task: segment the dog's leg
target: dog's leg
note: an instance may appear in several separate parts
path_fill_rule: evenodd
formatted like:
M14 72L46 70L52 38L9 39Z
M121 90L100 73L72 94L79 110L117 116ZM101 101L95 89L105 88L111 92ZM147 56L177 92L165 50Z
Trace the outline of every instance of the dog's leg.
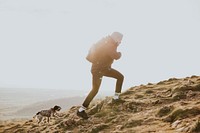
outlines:
M42 117L39 117L38 120L38 124L42 121Z
M52 114L52 117L57 117L56 114L56 112Z
M44 117L43 120L44 123L47 123L46 117Z
M56 118L60 117L59 113L57 112L55 112L54 115L55 119Z
M38 124L43 121L44 121L44 117L40 115L38 117L39 122L38 120Z
M49 116L48 118L48 124L49 122Z

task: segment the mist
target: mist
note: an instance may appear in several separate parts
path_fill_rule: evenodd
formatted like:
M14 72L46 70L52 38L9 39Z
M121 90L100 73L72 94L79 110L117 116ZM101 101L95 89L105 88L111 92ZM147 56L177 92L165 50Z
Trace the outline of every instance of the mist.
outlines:
M200 2L196 0L192 1L184 0L172 0L164 1L154 0L150 1L146 0L137 1L133 0L98 0L94 1L90 0L81 1L75 0L61 0L57 1L53 0L34 0L29 1L25 0L0 0L0 7L0 88L27 88L31 89L38 88L59 89L72 90L70 89L89 91L91 88L91 76L90 69L91 65L85 58L91 45L103 37L109 35L115 31L119 31L125 35L118 49L122 54L122 58L114 62L113 67L122 73L125 77L123 88L124 91L130 87L151 82L156 82L173 77L184 77L194 75L199 75L199 70L200 64L198 60L200 44ZM115 80L108 78L104 78L100 89L100 93L107 90L114 92Z

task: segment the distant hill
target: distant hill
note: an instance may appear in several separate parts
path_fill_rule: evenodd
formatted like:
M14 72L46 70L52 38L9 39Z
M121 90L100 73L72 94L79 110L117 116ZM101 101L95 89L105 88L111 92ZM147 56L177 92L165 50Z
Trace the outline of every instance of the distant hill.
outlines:
M60 105L58 106L62 107L61 111L65 111L71 107L71 106L76 105L81 105L84 99L84 97L76 96L75 97L71 97L58 99L51 100L39 102L29 105L26 106L20 109L15 112L9 113L5 116L6 119L21 118L27 118L29 119L33 117L38 111L43 110L49 109L55 106L56 105Z
M63 111L65 111L71 107L72 106L77 105L81 105L84 99L84 97L80 97L76 96L77 97L71 97L67 98L57 99L41 102L36 103L25 107L21 109L14 113L15 115L22 116L31 116L35 115L38 111L46 109L49 109L55 106L56 105L57 105L61 106Z
M26 132L34 133L39 132L68 133L99 133L97 132L106 133L148 133L152 132L157 133L194 132L200 132L200 99L199 101L200 93L200 76L193 76L180 79L174 78L156 83L149 83L145 85L136 86L128 89L128 90L121 94L122 102L113 103L111 97L107 97L103 100L95 101L92 103L87 111L90 117L88 120L84 120L76 116L76 111L80 106L74 106L70 108L70 109L60 113L60 116L55 118L51 119L49 124L47 123L42 123L38 125L35 120L20 120L16 122L7 121L3 122L0 126L0 132L8 133L15 132L25 133Z

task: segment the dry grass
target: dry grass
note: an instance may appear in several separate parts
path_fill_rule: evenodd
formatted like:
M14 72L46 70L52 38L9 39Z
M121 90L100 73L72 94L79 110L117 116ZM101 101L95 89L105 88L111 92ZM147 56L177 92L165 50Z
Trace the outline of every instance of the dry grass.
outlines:
M86 110L90 116L89 120L84 120L76 116L76 112L79 107L77 106L72 107L71 109L67 111L62 113L59 118L54 118L51 123L45 123L41 125L37 125L34 121L29 120L25 122L5 122L0 125L0 132L32 132L36 133L43 132L50 132L57 133L61 132L72 133L96 133L98 132L103 133L107 132L120 133L134 132L139 133L153 132L158 133L162 132L166 133L183 132L200 132L200 104L199 100L200 94L200 77L196 76L193 76L182 79L172 78L168 80L162 81L156 84L149 83L148 85L143 85L132 87L125 92L121 95L121 99L126 102L114 103L110 102L111 98L107 97L106 99L93 102L89 110Z

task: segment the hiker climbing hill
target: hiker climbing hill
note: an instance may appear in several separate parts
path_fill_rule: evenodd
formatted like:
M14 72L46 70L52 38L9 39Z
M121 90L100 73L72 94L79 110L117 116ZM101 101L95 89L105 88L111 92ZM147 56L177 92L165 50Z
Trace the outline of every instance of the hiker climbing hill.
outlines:
M119 52L118 53L117 48L121 42L123 36L121 33L117 32L113 32L112 34L105 37L100 40L91 47L86 58L88 61L92 63L91 74L92 72L92 89L84 101L81 107L78 109L77 114L79 116L85 119L87 119L89 118L86 112L85 111L88 107L90 103L96 95L97 94L101 84L102 78L104 76L113 78L117 79L116 84L115 93L113 99L115 101L116 101L120 100L119 96L121 92L124 76L118 71L112 68L112 63L116 60L120 59L121 55L121 52Z

